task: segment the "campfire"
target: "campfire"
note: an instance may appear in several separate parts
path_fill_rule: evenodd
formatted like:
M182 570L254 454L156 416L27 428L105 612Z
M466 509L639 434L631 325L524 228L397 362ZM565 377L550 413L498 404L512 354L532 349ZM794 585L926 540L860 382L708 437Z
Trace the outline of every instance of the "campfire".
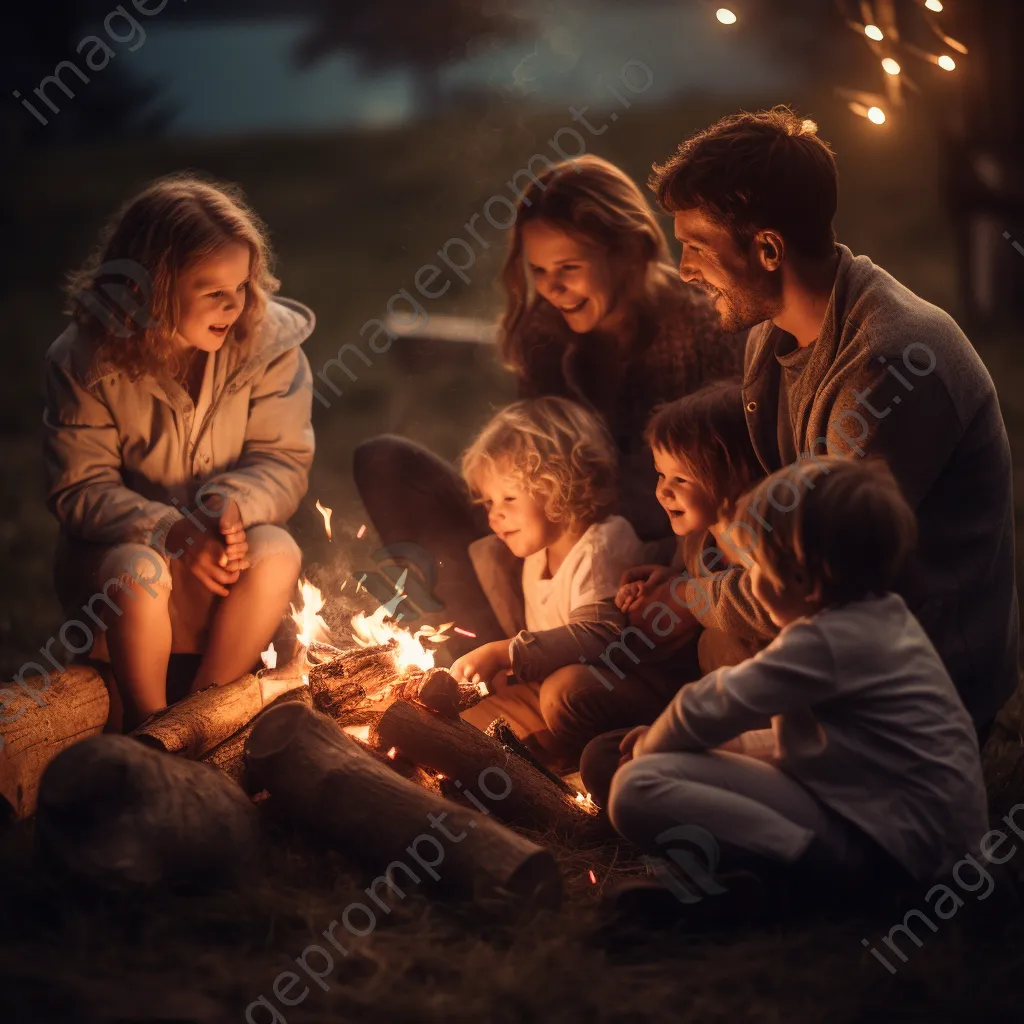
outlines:
M231 682L195 693L151 717L132 734L141 744L112 746L99 733L106 718L106 690L97 670L79 668L53 680L46 705L11 726L0 768L0 790L22 818L38 810L54 836L83 813L80 794L97 787L96 808L113 806L101 788L112 775L111 759L122 763L125 778L163 778L159 762L143 763L146 758L173 755L188 775L190 761L203 761L221 773L197 775L190 784L196 794L211 790L199 807L224 805L215 790L234 781L255 797L263 790L302 826L338 840L358 835L357 850L374 838L385 857L411 828L413 835L438 813L468 823L481 846L463 857L464 883L555 899L560 886L554 861L546 851L497 824L496 819L543 833L576 834L597 811L589 794L579 793L538 762L505 722L498 718L485 733L462 720L459 714L488 696L487 683L461 683L435 663L435 655L454 633L474 635L451 622L411 629L402 624L407 570L397 580L392 598L371 611L348 604L341 614L327 607L328 596L308 578L300 581L298 605L290 608L296 636L295 653L282 665L273 643L262 654L263 668ZM132 799L156 818L177 813L177 804L158 792ZM102 756L53 757L88 735ZM188 858L189 823L161 824L160 835L181 833L182 857ZM356 586L338 600L366 599L367 590ZM318 504L330 539L332 511ZM252 833L240 817L237 835ZM60 794L77 793L73 806ZM345 821L355 830L342 836Z

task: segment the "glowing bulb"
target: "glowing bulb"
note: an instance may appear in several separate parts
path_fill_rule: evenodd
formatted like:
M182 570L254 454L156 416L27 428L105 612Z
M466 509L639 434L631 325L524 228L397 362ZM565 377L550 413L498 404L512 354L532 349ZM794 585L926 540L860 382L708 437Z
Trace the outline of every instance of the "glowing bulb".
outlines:
M869 108L867 116L875 124L880 125L884 123L886 119L885 113L878 106L873 106Z
M884 37L884 36L880 28L872 24L864 26L865 35L869 38L876 41L881 41Z
M947 71L953 71L956 66L955 61L949 56L944 54L938 57L937 62L939 67Z
M942 12L943 6L941 0L926 0L925 5L924 6L929 10L936 13Z
M889 74L894 76L899 74L901 70L899 63L895 59L888 57L881 61L884 70Z
M737 17L735 13L726 8L721 8L716 11L716 16L720 23L727 25L731 25L737 23Z

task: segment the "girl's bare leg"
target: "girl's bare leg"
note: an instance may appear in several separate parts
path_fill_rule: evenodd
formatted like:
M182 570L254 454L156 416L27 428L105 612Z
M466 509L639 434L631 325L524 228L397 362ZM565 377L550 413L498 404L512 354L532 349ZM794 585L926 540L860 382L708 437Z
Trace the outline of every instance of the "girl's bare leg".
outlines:
M133 728L156 711L166 707L166 688L167 672L172 643L172 632L169 610L170 588L132 583L124 583L124 589L113 587L110 597L122 614L110 612L103 616L107 624L106 639L111 665L123 705L123 726L126 731Z
M223 685L252 670L277 629L289 603L293 599L301 565L301 556L297 547L267 557L242 572L237 582L230 586L228 597L219 600L213 619L204 656L192 686L192 693L212 685Z

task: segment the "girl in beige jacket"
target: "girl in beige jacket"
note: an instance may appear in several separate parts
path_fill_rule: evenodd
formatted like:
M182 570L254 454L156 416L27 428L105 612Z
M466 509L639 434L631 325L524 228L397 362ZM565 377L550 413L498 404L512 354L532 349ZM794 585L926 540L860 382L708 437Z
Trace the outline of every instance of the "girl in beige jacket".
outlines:
M183 175L158 180L124 206L105 229L97 254L70 282L72 323L47 352L44 420L50 507L62 525L54 569L58 593L70 619L60 636L73 653L102 657L106 647L129 726L166 705L168 658L173 651L203 654L192 690L229 682L256 664L293 596L302 555L284 527L306 490L314 450L309 365L300 347L314 327L313 313L297 302L276 298L265 229L237 192Z

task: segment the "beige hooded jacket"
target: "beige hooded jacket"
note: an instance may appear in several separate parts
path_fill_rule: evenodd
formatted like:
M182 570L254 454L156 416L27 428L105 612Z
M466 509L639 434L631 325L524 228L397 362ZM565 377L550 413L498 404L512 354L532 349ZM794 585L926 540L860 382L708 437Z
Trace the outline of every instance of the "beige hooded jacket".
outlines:
M92 366L92 349L74 323L65 330L47 352L44 420L46 461L49 478L48 506L58 519L65 538L105 545L141 542L162 551L166 532L182 515L172 502L188 505L201 485L211 485L238 503L244 526L284 522L292 516L306 491L315 446L311 420L311 370L300 344L312 333L316 318L301 302L274 297L258 330L245 342L228 341L215 355L212 402L194 440L190 440L195 407L189 395L176 382L147 376L133 382L122 373Z

